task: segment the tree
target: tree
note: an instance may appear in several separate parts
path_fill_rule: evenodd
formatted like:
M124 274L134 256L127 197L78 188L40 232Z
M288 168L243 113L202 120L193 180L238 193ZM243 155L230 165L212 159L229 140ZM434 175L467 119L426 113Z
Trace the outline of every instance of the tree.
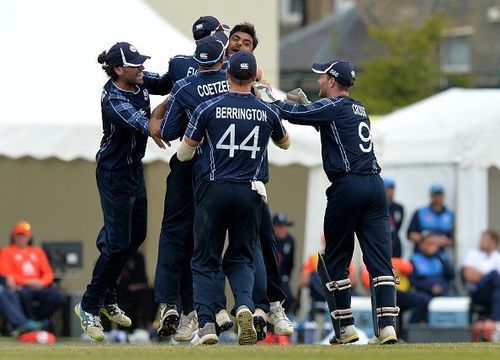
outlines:
M393 28L371 27L368 32L381 46L383 55L375 55L362 65L363 71L357 74L357 83L352 89L356 97L363 101L371 113L386 113L398 108L408 105L436 93L439 88L439 71L438 52L442 23L441 17L435 16L430 18L419 28L406 27L397 29Z

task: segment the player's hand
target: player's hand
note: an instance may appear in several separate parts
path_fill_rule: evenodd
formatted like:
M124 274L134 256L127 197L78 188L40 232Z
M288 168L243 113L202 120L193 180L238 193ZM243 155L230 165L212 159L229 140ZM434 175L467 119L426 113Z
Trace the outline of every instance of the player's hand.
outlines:
M165 144L170 147L171 146L169 142L167 141L164 143L161 137L161 130L160 132L161 126L162 118L160 118L152 117L149 122L149 129L151 138L155 141L159 148L164 149L166 148Z
M253 87L256 97L267 103L273 103L277 101L277 100L274 96L270 88L271 87L269 87L262 83L257 82L253 84Z
M270 83L266 80L264 79L262 79L258 81L257 84L260 85L266 86L270 91L272 91L272 87ZM255 86L255 83L254 84Z
M293 90L288 92L287 91L286 98L287 101L299 104L309 104L310 102L308 99L306 95L301 88L297 88Z

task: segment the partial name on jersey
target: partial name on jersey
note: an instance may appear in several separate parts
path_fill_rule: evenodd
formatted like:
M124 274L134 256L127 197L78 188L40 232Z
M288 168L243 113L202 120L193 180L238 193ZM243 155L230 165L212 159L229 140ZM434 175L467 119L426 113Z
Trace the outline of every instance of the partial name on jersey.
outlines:
M368 117L365 109L363 106L355 104L352 104L352 109L354 114L360 116L367 118Z
M209 96L225 93L229 91L229 85L227 80L222 80L224 81L219 81L217 82L200 85L197 86L197 90L200 97Z
M216 107L216 118L231 119L247 120L262 121L267 121L267 112L261 109L249 108L224 107Z

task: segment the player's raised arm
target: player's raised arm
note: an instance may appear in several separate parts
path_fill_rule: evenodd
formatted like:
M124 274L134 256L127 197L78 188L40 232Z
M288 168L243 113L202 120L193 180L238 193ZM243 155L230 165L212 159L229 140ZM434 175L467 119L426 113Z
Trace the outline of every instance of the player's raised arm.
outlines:
M148 90L150 94L159 95L167 95L171 90L173 86L173 82L170 77L168 73L166 73L162 76L156 73L150 72L145 72L143 77L145 86Z
M337 103L338 101L327 98L316 101L316 102L304 105L291 103L283 101L278 101L273 104L279 108L282 117L292 123L306 125L311 125L315 126L328 124L333 120L331 116Z

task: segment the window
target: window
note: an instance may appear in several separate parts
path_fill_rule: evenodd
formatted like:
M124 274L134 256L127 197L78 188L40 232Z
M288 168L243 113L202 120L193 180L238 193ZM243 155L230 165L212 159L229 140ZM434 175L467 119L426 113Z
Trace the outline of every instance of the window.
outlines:
M304 0L280 0L281 16L281 22L287 24L300 24L303 19L303 12Z
M442 40L441 53L441 67L444 72L455 72L464 73L469 72L471 68L470 59L470 40L469 36L455 36L451 37L447 37Z
M442 30L442 36L440 54L441 69L445 72L464 73L470 72L471 68L471 38L474 34L474 29L471 25Z

